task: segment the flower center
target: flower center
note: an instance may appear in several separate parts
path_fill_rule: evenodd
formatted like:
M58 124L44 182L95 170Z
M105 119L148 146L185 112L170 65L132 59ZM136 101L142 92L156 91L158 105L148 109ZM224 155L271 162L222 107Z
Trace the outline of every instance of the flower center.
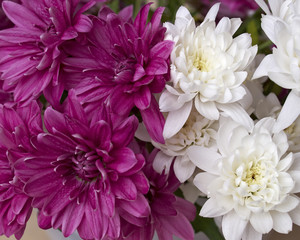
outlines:
M210 68L208 63L206 59L205 60L202 54L198 52L197 54L196 52L196 55L194 59L193 65L200 71L205 72L209 72L209 70Z
M245 178L241 179L249 185L251 185L255 184L260 185L260 183L263 178L263 173L265 172L261 164L259 163L253 163L252 161L250 168L247 169L244 177Z
M72 166L78 178L83 180L86 181L91 181L97 178L100 174L98 169L96 165L96 160L100 158L99 157L95 152L92 151L87 153L83 152L80 152L76 154L72 157Z

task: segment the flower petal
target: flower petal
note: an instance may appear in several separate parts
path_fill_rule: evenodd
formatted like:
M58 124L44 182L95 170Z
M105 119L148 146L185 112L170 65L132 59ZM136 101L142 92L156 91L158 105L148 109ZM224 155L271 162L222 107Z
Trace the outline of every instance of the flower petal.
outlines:
M240 240L242 236L248 222L248 220L241 219L234 211L232 211L223 216L222 223L222 230L225 237L225 239L236 240Z
M273 222L271 214L268 212L263 212L261 213L252 213L251 218L250 216L250 221L254 229L258 232L264 234L270 232L273 226Z
M192 107L192 102L190 101L182 106L181 108L175 111L169 112L168 116L167 117L165 125L163 130L163 134L164 138L170 138L176 134L183 126L187 120L190 114Z

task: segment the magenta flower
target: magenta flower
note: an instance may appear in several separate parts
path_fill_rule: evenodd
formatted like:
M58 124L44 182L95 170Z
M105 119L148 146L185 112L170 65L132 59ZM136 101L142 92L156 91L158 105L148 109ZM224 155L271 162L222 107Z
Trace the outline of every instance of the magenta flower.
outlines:
M125 214L121 214L122 232L120 239L133 240L139 239L148 240L152 240L155 230L157 233L159 240L168 240L173 239L173 236L177 236L181 239L190 240L194 240L194 231L190 221L192 221L196 214L196 209L193 204L185 200L174 195L173 192L179 187L180 183L172 170L167 174L162 173L162 174L155 172L152 166L154 158L158 151L154 150L147 158L147 163L143 170L143 171L149 180L150 184L150 190L146 196L151 209L151 216L142 218L132 218ZM144 155L145 154L146 150L144 150Z
M0 188L0 235L4 235L8 237L14 234L17 239L21 238L26 227L26 223L30 216L32 211L31 203L33 198L27 196L22 190L24 185L15 174L14 166L14 162L22 157L27 156L27 152L31 149L30 139L37 134L42 131L42 127L39 107L34 101L27 106L22 108L13 108L0 105Z
M19 160L16 164L16 171L25 183L24 191L33 198L33 207L40 209L39 220L39 227L44 228L59 228L66 237L70 235L77 229L82 239L115 239L119 237L120 231L120 220L117 208L139 216L149 215L149 205L143 195L149 191L148 181L141 171L145 161L141 154L135 154L127 145L132 141L138 122L134 116L124 119L111 121L108 113L105 108L95 114L92 119L87 119L84 111L71 89L65 105L65 112L59 112L49 107L45 110L44 119L45 126L48 132L39 134L32 142L36 150L30 157ZM132 203L137 203L133 212Z
M4 81L3 89L7 91L14 91L14 95L15 101L24 102L37 98L43 91L49 102L58 102L61 96L64 87L62 81L59 76L61 59L65 56L61 52L61 46L65 41L76 38L79 33L87 32L92 28L92 23L90 19L82 13L91 7L95 2L91 1L78 10L77 8L78 0L68 0L64 1L58 0L23 0L21 5L11 1L3 1L2 5L3 9L7 16L15 25L14 27L0 31L0 39L4 41L0 43L0 67L1 77Z
M202 8L202 10L206 11L217 2L221 2L221 7L218 16L220 18L225 16L228 17L238 17L243 18L248 16L251 11L254 11L258 9L258 6L255 0L202 0L201 3L206 6L208 7L206 8Z
M71 57L64 60L66 66L65 71L69 73L68 79L69 87L75 87L76 92L87 111L97 111L97 109L104 101L111 106L113 112L118 114L127 116L134 107L139 109L144 123L151 137L158 142L164 142L162 135L164 120L153 94L159 93L164 89L166 81L169 80L169 59L170 53L173 47L173 42L164 40L165 29L160 22L163 11L163 8L158 8L153 15L149 23L147 21L150 4L147 4L142 8L133 22L132 19L132 7L128 7L124 9L118 14L116 14L106 7L101 9L98 17L93 17L93 28L88 34L89 45L85 46L81 46L75 43L67 46L66 50Z

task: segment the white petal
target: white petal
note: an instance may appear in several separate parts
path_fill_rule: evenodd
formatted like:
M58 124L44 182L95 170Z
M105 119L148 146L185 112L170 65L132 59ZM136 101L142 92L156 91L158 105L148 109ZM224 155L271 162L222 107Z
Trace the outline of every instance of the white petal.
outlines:
M209 184L213 182L217 177L218 176L205 172L203 172L196 175L193 181L194 185L202 192L207 195L208 195L208 188Z
M200 193L201 194L199 190L197 189L193 183L188 182L188 183L180 185L180 189L181 189L183 193L184 199L193 203L195 203L199 197Z
M264 76L268 76L269 69L273 69L271 70L274 71L274 69L278 69L278 65L277 65L273 54L269 54L262 60L260 64L257 68L253 75L252 79L255 79L260 78Z
M288 213L281 213L274 211L272 211L271 214L273 221L273 229L278 232L286 234L292 230L292 227L293 223L291 218Z
M206 118L210 119L211 120L218 120L219 118L219 112L214 102L201 102L200 98L201 97L197 96L195 98L195 106L197 110L200 114Z
M272 72L268 72L268 75L270 79L278 85L284 88L291 89L298 88L298 83L294 80L292 75L290 74L292 73L275 72L274 70L276 69L272 69ZM271 69L270 67L269 69Z
M138 126L138 127L135 133L135 137L145 142L151 142L151 138L144 124L142 123L141 122Z
M186 155L184 156L180 156L176 157L174 164L174 171L176 176L181 183L185 182L185 181L191 177L194 172L196 166L188 159Z
M206 15L206 16L203 22L207 21L207 20L211 21L215 21L217 15L219 10L220 4L221 3L217 3L213 5L210 9Z
M274 43L276 42L274 34L275 34L275 22L279 19L273 16L269 15L270 16L264 16L261 20L261 26L263 30L271 41Z
M269 212L263 212L261 213L253 213L250 219L250 221L254 229L258 232L263 234L267 233L271 231L273 225L273 221L271 216Z
M249 131L253 128L254 124L253 121L245 110L237 103L231 103L229 104L217 104L217 107L222 111L223 111L222 115L231 117L233 120L242 125Z
M292 165L289 170L298 171L300 171L300 152L293 154L294 160L293 164Z
M244 220L239 217L234 211L232 211L225 215L224 216L222 222L222 229L224 236L226 240L240 240L242 237L244 231L248 222L247 220Z
M199 168L205 171L212 173L218 174L218 163L221 157L221 155L214 150L209 148L207 148L200 146L192 146L187 150L187 154L190 160Z
M178 17L185 18L189 20L193 18L192 17L189 11L186 7L182 6L177 10L176 17L176 18Z
M173 94L168 91L164 91L161 95L159 101L159 106L161 111L164 112L168 112L177 110L183 106L183 103L180 104L178 101L178 98L179 96Z
M299 199L295 197L294 198L291 194L291 196L287 196L283 201L283 202L275 207L275 210L279 212L289 212L295 208L296 208L299 203Z
M255 0L256 2L260 7L260 9L261 7L263 11L268 14L272 14L271 13L268 6L267 5L264 0Z
M298 107L300 100L300 94L296 93L295 91L291 91L288 96L286 100L278 117L277 121L274 126L274 132L278 132L290 126L296 119L299 116L300 112L300 107Z
M286 171L292 166L293 162L293 154L291 153L287 155L284 159L280 160L276 167L278 171Z
M168 173L170 169L170 167L174 157L170 156L167 155L160 151L156 154L156 155L153 162L153 167L155 171L161 174L163 171L164 169L166 174L167 173Z
M242 240L261 240L262 238L262 234L257 232L258 231L255 231L253 227L252 228L251 224L247 224L247 225L244 231L242 238Z
M290 171L288 172L290 176L291 176L295 183L295 184L291 192L292 193L299 193L300 191L300 171Z
M219 22L215 29L215 32L218 34L226 32L229 32L231 27L231 22L229 18L227 17L223 17Z
M293 211L289 212L289 214L293 222L294 223L298 225L299 227L300 225L300 205L298 205Z
M183 126L188 118L190 114L192 106L192 102L189 102L185 104L179 109L178 110L169 112L168 116L167 116L163 132L163 135L165 139L170 138L176 134Z
M227 118L222 118L220 123L220 127L218 132L217 141L218 147L221 154L226 156L230 155L233 150L240 145L241 141L245 136L249 135L248 131L242 126L239 125L239 124L232 120ZM233 136L232 138L233 134L234 132L234 138Z
M199 215L205 217L209 217L211 218L221 216L227 213L231 210L229 210L218 206L218 200L216 199L211 198L207 200L201 209Z

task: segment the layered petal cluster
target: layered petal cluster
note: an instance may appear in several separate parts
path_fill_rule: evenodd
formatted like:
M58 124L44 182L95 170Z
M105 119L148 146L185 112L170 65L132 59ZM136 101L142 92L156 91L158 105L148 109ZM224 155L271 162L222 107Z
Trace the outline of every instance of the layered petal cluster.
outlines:
M246 68L255 57L257 50L257 46L251 46L251 38L249 34L242 34L234 38L232 36L241 24L241 19L230 19L226 17L222 18L217 25L215 19L219 8L219 4L215 4L207 14L204 20L200 25L196 27L195 22L188 10L184 7L180 7L176 15L175 24L165 23L167 30L165 38L175 42L175 46L171 54L171 85L167 85L165 91L163 92L159 103L161 111L169 113L167 117L163 135L165 138L169 138L175 134L184 124L187 120L193 105L201 115L210 120L219 120L220 113L231 117L235 120L242 123L250 128L252 127L250 118L239 102L244 96L246 92L243 82L247 76Z
M69 44L68 51L72 57L65 59L64 62L67 66L64 70L69 73L68 77L81 101L89 112L94 111L105 101L109 104L113 112L122 115L128 115L135 106L140 112L145 125L150 135L155 141L163 142L162 131L164 123L164 119L159 110L158 104L153 94L161 92L164 88L166 81L169 80L169 58L174 42L165 40L164 39L165 28L161 26L160 22L163 11L161 7L156 10L148 23L147 20L150 4L146 4L139 12L134 21L132 19L132 7L128 7L124 9L118 14L114 13L107 7L102 8L98 17L93 18L93 27L91 31L88 35L89 44L86 46L81 46L77 44Z
M43 131L42 128L40 113L40 109L37 103L33 102L27 106L22 108L10 107L0 105L0 188L0 234L9 237L14 234L16 239L20 239L23 234L28 220L32 211L32 205L31 207L32 198L26 195L23 191L24 183L20 180L16 174L14 166L15 162L20 158L28 155L28 153L31 149L30 141L32 137Z
M156 232L159 240L168 240L173 239L173 236L177 236L181 239L190 240L194 239L194 231L190 223L194 219L196 212L195 206L191 203L174 195L173 191L176 191L180 184L172 170L167 175L165 172L161 173L157 173L152 166L154 157L155 157L158 151L157 149L153 150L149 156L145 149L142 151L148 161L143 169L143 171L149 180L150 184L150 190L146 196L151 210L151 215L143 218L126 218L122 219L122 236L120 239L136 240L134 239L152 240L155 232Z
M174 159L174 165L173 165L175 174L179 181L183 183L184 182L191 177L194 172L196 166L189 158L187 154L189 147L194 146L199 146L213 149L217 149L216 142L216 138L218 127L218 122L209 120L202 116L194 109L191 113L187 121L184 126L180 129L178 133L171 137L172 138L165 139L165 144L161 144L154 142L152 142L154 146L162 150L157 154L153 164L154 169L161 174L164 170L167 174Z
M269 1L270 8L262 1L257 1L266 14L262 16L262 27L269 39L277 46L272 48L273 52L265 57L256 71L253 78L258 78L262 76L268 76L270 79L281 87L287 89L291 89L291 91L287 98L280 114L278 117L278 121L275 127L276 131L280 131L290 126L300 114L300 109L294 107L300 101L300 66L299 68L300 57L299 53L300 47L299 41L300 33L299 28L300 4L299 0L294 1L290 0L284 1Z
M41 133L31 140L36 150L28 157L19 159L15 165L18 176L25 182L24 192L33 198L33 206L40 210L38 219L40 227L44 229L50 228L61 229L63 235L67 237L77 230L82 239L117 239L121 233L119 210L138 217L149 214L149 206L144 196L149 191L149 183L141 170L145 163L144 157L140 154L136 154L127 146L132 139L138 122L134 116L125 119L121 122L112 122L106 108L98 111L91 120L88 120L83 109L72 90L70 91L65 106L64 112L59 112L50 107L45 110L44 121L47 132Z
M91 1L78 10L77 7L79 0L73 0L62 1L58 0L39 0L35 1L25 0L19 4L12 1L3 1L2 6L4 11L9 19L14 23L14 27L0 31L0 67L1 77L4 81L3 89L7 91L14 91L14 100L20 102L25 102L38 97L43 92L50 102L55 100L59 101L64 87L62 81L59 76L61 59L65 56L61 51L61 46L65 41L76 38L79 33L87 32L92 28L92 23L90 19L82 13L94 5L94 1Z
M194 149L190 148L189 154L192 159L197 162L197 166L206 171L197 175L194 180L194 184L203 192L207 194L208 198L201 210L200 215L207 217L214 217L223 216L222 221L222 230L226 239L234 240L247 239L261 239L263 234L267 233L273 229L278 232L283 233L287 233L292 230L292 223L299 225L299 215L300 211L299 198L294 194L299 192L300 181L299 176L300 171L299 162L299 153L293 155L292 153L287 154L288 144L286 134L282 131L278 133L274 133L273 128L276 120L272 118L264 118L256 123L254 128L250 132L244 127L239 124L228 119L222 123L218 135L217 142L219 149L219 154L207 150L205 157L202 157L196 147Z

